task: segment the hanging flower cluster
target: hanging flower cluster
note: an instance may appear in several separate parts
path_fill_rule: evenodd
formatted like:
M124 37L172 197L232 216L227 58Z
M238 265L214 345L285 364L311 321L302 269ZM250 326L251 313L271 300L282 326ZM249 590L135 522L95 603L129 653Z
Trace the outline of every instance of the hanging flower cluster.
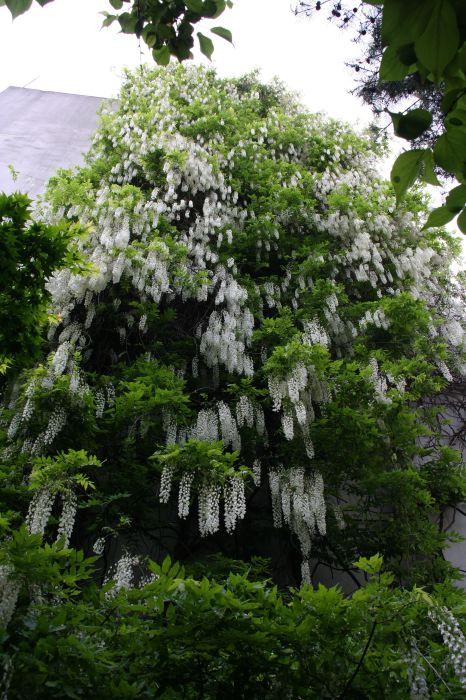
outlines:
M162 467L159 495L160 503L168 503L171 493L174 479L179 480L178 495L178 517L187 518L190 512L192 496L198 495L198 521L200 533L203 537L218 531L220 527L220 504L223 497L224 505L224 521L226 532L233 533L238 521L244 519L246 512L245 479L248 475L247 469L243 467L236 468L237 452L225 453L224 449L228 444L225 436L223 441L216 441L206 431L196 439L192 439L180 446L172 445L157 453L153 457ZM227 419L232 420L230 413Z
M429 610L429 616L436 625L449 652L449 659L454 669L456 675L463 687L466 688L466 639L456 619L451 611L445 607Z
M0 628L6 629L14 613L21 586L20 582L15 577L13 567L9 564L0 564Z
M155 451L168 459L160 461L159 500L165 504L177 484L179 518L188 518L195 498L198 502L198 529L203 536L218 532L223 502L225 528L229 534L246 518L247 496L277 524L288 526L300 542L305 576L309 576L310 545L343 518L326 518L326 504L359 487L359 480L374 464L374 477L411 466L418 432L397 437L397 418L426 393L432 394L465 372L464 312L459 285L450 271L452 249L448 236L423 231L420 196L408 195L405 204L397 209L393 190L377 176L378 146L345 126L306 112L281 86L264 86L253 76L223 81L207 68L173 67L127 74L117 109L104 109L85 166L52 179L42 213L50 223L65 217L80 224L78 246L88 265L79 273L68 268L54 274L48 284L54 321L49 332L50 353L44 365L29 373L24 386L16 386L2 420L8 436L2 453L7 459L51 454L61 449L99 446L105 474L99 485L109 502L123 493L131 521L148 531L163 530L163 523L157 520L150 457ZM44 532L55 496L45 485L33 498L27 520L31 532ZM65 495L59 533L68 541L77 504ZM217 466L202 452L218 442ZM116 528L121 515L116 507L105 512ZM391 434L381 441L380 424ZM358 552L350 551L346 561L354 561Z
M316 535L324 536L326 532L326 504L324 494L324 485L322 474L317 471L308 474L303 467L294 467L287 469L280 467L279 471L269 471L269 480L272 497L272 504L274 523L276 527L280 527L283 520L297 536L300 544L304 562L310 559L312 540Z

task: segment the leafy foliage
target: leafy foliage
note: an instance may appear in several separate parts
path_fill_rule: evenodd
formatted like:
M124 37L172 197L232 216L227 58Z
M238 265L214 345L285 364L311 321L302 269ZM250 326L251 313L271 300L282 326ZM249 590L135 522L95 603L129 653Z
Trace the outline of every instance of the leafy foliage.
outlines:
M224 81L208 70L172 67L126 75L117 110L104 110L84 167L58 173L49 184L44 214L50 222L71 221L84 267L60 269L47 281L52 317L42 362L12 377L4 393L1 419L0 526L5 536L0 552L4 669L10 697L250 697L375 697L405 698L415 688L463 692L462 599L447 582L456 575L442 553L451 537L434 517L465 498L466 484L460 453L443 443L439 392L464 376L464 331L460 288L449 267L455 249L448 234L422 231L426 210L421 192L409 193L400 204L375 169L379 146L341 124L308 114L282 86L262 85L255 75ZM317 585L337 569L347 589L358 589L349 600L341 590ZM31 560L37 574L26 576Z
M271 698L296 697L306 698L373 697L382 691L384 697L405 699L421 681L434 697L461 696L462 686L453 669L448 648L443 646L436 626L428 614L446 600L458 607L458 596L444 589L433 598L419 589L408 591L391 588L392 575L380 572L381 559L357 562L357 567L370 573L368 583L349 600L338 588L305 587L285 597L267 582L250 580L247 574L230 574L224 582L188 577L180 566L167 558L161 565L149 563L155 579L141 589L120 592L116 598L88 586L79 598L73 597L73 580L86 578L86 562L79 562L78 569L61 584L63 599L58 607L44 598L29 610L25 600L17 609L14 627L3 643L3 660L9 687L8 695L12 700L32 694L36 698L75 698L97 693L101 698L126 697L218 698L220 694L227 697ZM14 650L14 664L9 666L9 652ZM45 564L47 551L39 552Z
M134 34L137 38L142 39L151 50L154 60L160 65L167 65L172 55L181 61L192 57L191 50L194 45L193 33L195 25L204 18L217 19L227 7L233 6L230 0L164 0L155 2L151 0L108 0L113 12L104 11L103 27L108 27L116 21L124 34ZM34 0L0 0L0 7L6 5L14 19L29 10ZM214 49L212 40L201 33L197 32L201 52L210 58ZM209 30L214 34L228 41L232 41L231 31L217 26ZM53 0L36 0L42 7ZM114 14L120 10L120 14Z
M365 0L352 10L332 0L332 16L344 26L349 26L357 15L361 18L359 36L371 35L371 40L366 57L355 65L357 72L364 75L360 95L378 111L400 98L415 97L415 102L402 113L390 112L395 132L400 137L428 147L401 154L393 166L391 179L399 200L417 179L433 185L439 185L433 169L442 170L460 183L453 198L448 196L444 205L430 213L426 227L442 225L458 216L457 224L462 232L466 233L466 198L461 187L465 184L466 123L464 117L466 110L466 16L462 0L414 0L407 5L403 0ZM307 2L300 2L298 11L309 13L327 3L318 1L315 6Z
M42 345L42 331L47 319L46 304L49 296L45 288L45 282L55 269L73 264L74 253L69 244L76 231L71 230L63 223L53 226L31 220L30 201L25 195L19 194L8 195L0 194L0 357L6 368L13 365L16 369L28 366L38 359Z

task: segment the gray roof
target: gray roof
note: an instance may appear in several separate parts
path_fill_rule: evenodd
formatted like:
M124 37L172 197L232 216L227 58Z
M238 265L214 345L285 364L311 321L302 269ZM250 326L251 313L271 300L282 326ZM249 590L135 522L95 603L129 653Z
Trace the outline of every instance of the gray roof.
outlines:
M10 87L0 93L0 192L22 191L32 197L43 192L50 176L60 167L70 167L82 163L82 153L87 150L98 120L96 112L103 98L14 87ZM17 179L14 183L8 167L11 164L19 174Z

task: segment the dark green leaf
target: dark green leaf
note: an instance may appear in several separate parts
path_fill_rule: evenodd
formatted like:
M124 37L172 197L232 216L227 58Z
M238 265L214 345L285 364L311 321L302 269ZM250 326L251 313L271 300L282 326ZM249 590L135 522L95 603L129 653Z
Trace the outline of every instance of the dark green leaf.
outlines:
M30 7L32 3L32 0L5 0L5 3L12 15L13 19L27 11Z
M457 222L458 227L461 231L462 233L466 234L466 208L465 208L458 217Z
M455 214L450 211L444 206L442 206L431 211L425 225L424 224L423 230L430 228L442 226L446 224L454 218Z
M459 43L459 34L455 12L449 0L436 0L431 17L424 32L415 43L416 54L419 60L434 76L436 81L439 81L444 69L454 57L457 51Z
M410 150L399 155L394 164L391 171L391 181L395 191L396 197L398 201L412 185L421 173L422 165L424 160L425 150L423 149Z
M397 54L401 62L406 66L410 66L416 63L417 60L414 48L414 43L410 43L402 46L397 49Z
M449 126L450 127L462 127L466 125L466 109L455 109L446 117L446 122L447 130Z
M416 138L426 131L430 126L432 122L432 117L431 113L424 109L414 109L406 114L394 113L390 112L394 126L395 134L400 137L406 139L411 140Z
M164 46L159 49L153 49L152 54L154 59L158 65L165 66L169 64L170 60L170 51L168 46Z
M401 61L398 55L397 48L390 46L384 50L379 71L379 79L382 81L397 81L401 80L411 72L413 72L414 67L407 66Z
M218 8L216 0L204 0L202 11L202 15L205 17L212 18L216 16L218 12Z
M52 0L35 0L42 6L44 6L50 2L54 1Z
M224 11L226 7L226 0L215 0L216 6L217 7L216 11L212 16L212 18L216 18L220 16Z
M185 3L188 9L198 14L202 15L203 7L203 1L201 0L185 0Z
M465 88L455 88L455 89L447 91L444 96L441 103L441 108L443 113L446 114L450 111L457 101L460 96L465 93Z
M117 10L121 9L123 6L123 0L109 0L110 3L113 8Z
M214 50L214 45L210 38L207 37L200 32L197 33L199 41L201 52L210 59Z
M386 0L383 6L382 29L382 45L385 46L389 45L399 47L414 43L421 35L424 32L433 10L433 7L436 0L403 0Z
M210 30L213 33L223 38L231 43L232 43L232 35L231 31L225 28L218 26L220 27L215 27Z
M466 131L458 128L450 128L437 139L434 148L434 155L436 163L445 170L453 174L462 171L463 165L466 159Z
M461 184L450 191L446 199L445 205L448 210L454 215L458 214L463 208L466 202L466 184Z

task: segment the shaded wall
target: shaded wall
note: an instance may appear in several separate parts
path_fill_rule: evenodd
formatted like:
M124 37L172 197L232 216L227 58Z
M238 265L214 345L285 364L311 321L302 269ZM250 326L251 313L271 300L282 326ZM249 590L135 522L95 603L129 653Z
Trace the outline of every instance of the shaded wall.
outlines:
M10 87L0 93L0 192L11 193L15 191L21 191L33 198L44 191L48 179L60 167L70 167L82 163L82 154L88 149L91 137L98 124L97 110L104 98L43 91L24 88ZM19 174L15 183L12 178L8 167L11 164Z

